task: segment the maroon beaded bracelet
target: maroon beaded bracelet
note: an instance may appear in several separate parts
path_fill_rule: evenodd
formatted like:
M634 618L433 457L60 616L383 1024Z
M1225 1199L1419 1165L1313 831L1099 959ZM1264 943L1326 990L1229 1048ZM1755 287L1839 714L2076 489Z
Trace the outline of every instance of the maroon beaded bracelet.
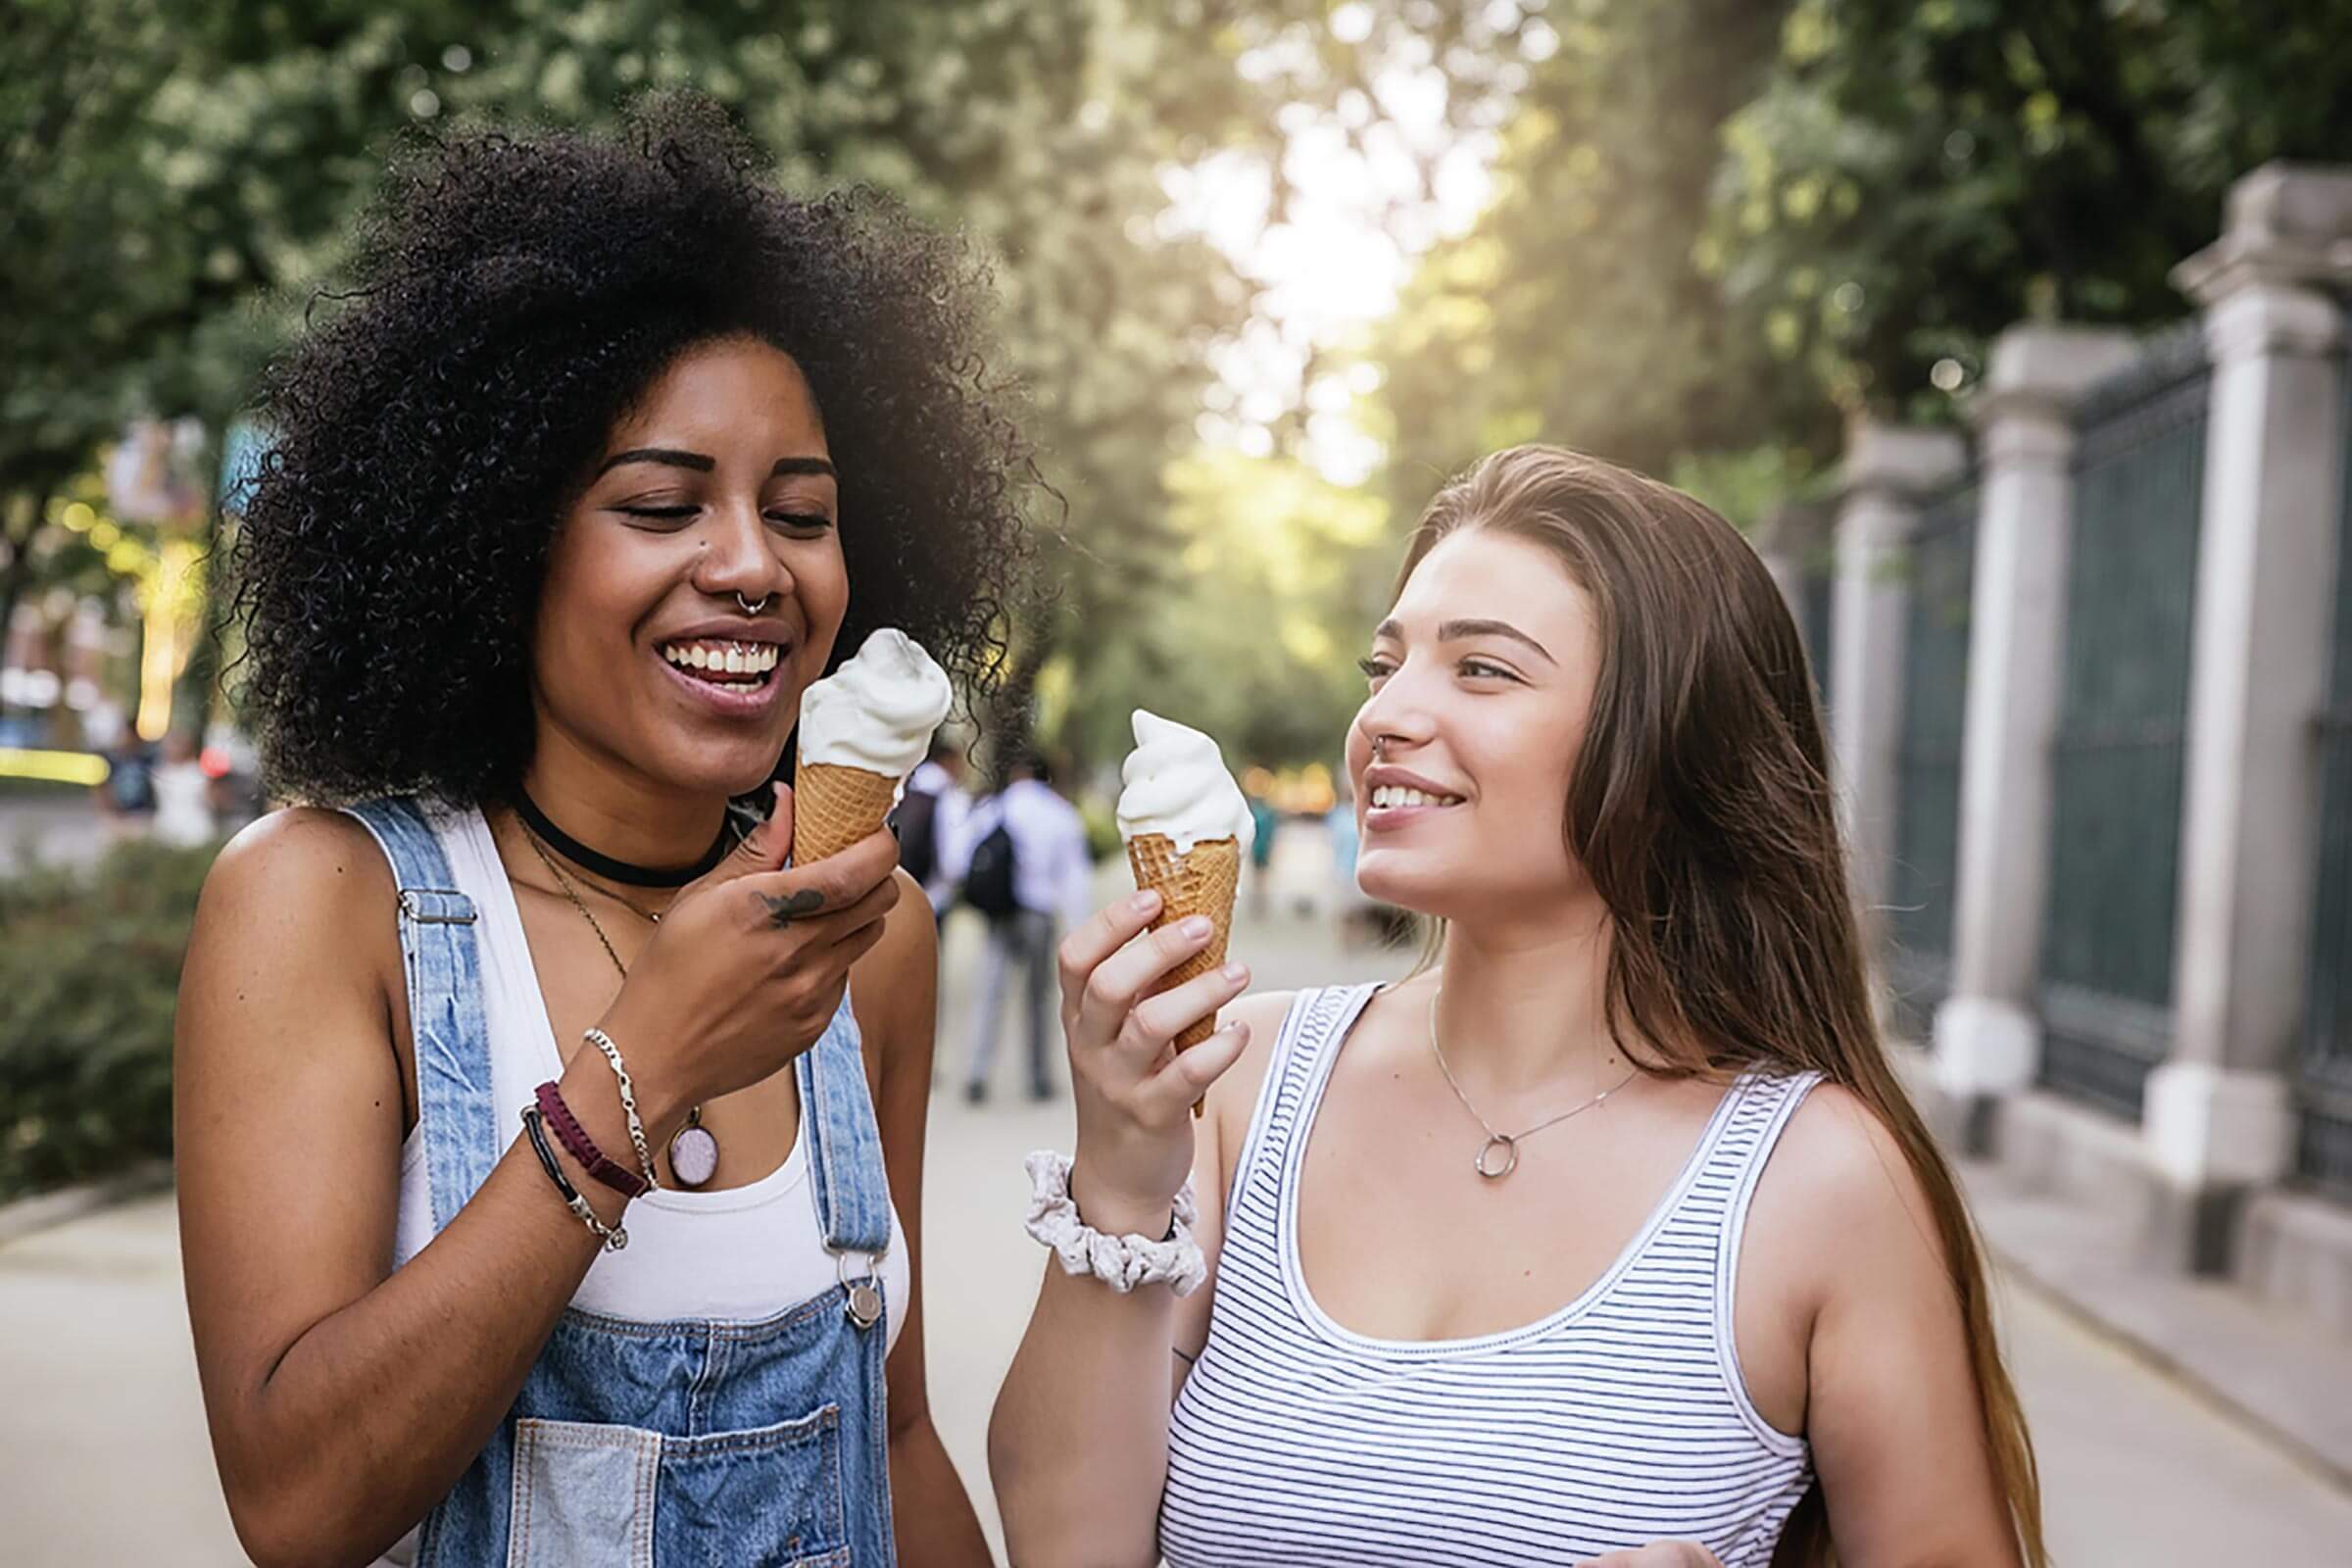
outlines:
M644 1195L650 1189L643 1177L607 1157L583 1130L563 1100L556 1081L543 1082L536 1090L536 1104L546 1125L554 1132L564 1149L597 1181L632 1200Z

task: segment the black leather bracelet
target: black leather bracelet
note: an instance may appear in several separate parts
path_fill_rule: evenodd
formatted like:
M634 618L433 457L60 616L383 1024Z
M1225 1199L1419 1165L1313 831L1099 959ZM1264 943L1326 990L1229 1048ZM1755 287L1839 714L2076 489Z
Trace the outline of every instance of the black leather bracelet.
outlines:
M567 1206L602 1243L607 1250L616 1251L626 1248L628 1240L625 1226L609 1226L599 1217L564 1172L548 1141L540 1109L534 1104L523 1108L520 1114L528 1140L540 1163Z

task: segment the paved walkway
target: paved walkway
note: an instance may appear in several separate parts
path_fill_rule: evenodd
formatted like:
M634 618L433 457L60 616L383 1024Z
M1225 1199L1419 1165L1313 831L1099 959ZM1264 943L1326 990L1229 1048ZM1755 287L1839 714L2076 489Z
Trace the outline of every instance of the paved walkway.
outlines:
M0 875L30 862L84 865L98 857L112 840L107 821L89 795L85 794L30 797L14 796L0 800Z
M0 1559L12 1568L158 1563L198 1568L241 1564L214 1480L193 1375L170 1200L156 1198L90 1216L0 1248ZM2352 1539L2352 1498L2015 1282L2003 1282L2004 1329L2040 1446L2053 1549L2064 1568L2206 1562L2321 1564L2342 1562ZM1007 1095L1019 1086L1016 1036L999 1055L999 1101L976 1109L944 1093L934 1106L926 1211L929 1347L939 1426L994 1531L984 1461L987 1409L1025 1321L1043 1254L1020 1233L1026 1151L1069 1144L1067 1100L1038 1108ZM1239 941L1267 987L1396 972L1398 955L1340 955L1321 923L1277 912ZM977 932L963 919L950 929L943 1071L959 1069ZM1301 888L1314 887L1313 858L1303 850L1286 865Z

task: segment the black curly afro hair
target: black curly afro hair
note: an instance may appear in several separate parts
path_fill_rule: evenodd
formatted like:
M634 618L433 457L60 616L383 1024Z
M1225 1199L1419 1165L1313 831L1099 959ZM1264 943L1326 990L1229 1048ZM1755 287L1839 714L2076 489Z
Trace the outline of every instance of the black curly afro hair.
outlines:
M399 792L468 804L499 799L518 782L532 744L528 647L552 533L616 420L683 350L717 337L750 333L794 357L815 392L840 478L853 602L836 660L880 625L904 628L972 690L985 687L1003 660L1002 615L1029 561L1022 512L1034 466L1012 417L1014 393L986 373L986 275L958 243L921 227L890 200L862 188L801 201L770 186L764 160L706 99L640 104L618 136L485 128L404 145L359 244L355 283L263 379L258 410L275 443L248 493L234 565L247 648L244 704L277 791L323 804Z

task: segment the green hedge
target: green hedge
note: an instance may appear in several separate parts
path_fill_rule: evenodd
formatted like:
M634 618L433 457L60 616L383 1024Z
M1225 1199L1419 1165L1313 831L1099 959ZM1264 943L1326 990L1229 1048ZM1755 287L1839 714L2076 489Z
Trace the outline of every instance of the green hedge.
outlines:
M178 849L132 841L114 848L94 868L38 869L0 881L0 1200L112 1173L144 1157L169 1155L172 1145L172 1036L177 984L201 885L216 849Z

